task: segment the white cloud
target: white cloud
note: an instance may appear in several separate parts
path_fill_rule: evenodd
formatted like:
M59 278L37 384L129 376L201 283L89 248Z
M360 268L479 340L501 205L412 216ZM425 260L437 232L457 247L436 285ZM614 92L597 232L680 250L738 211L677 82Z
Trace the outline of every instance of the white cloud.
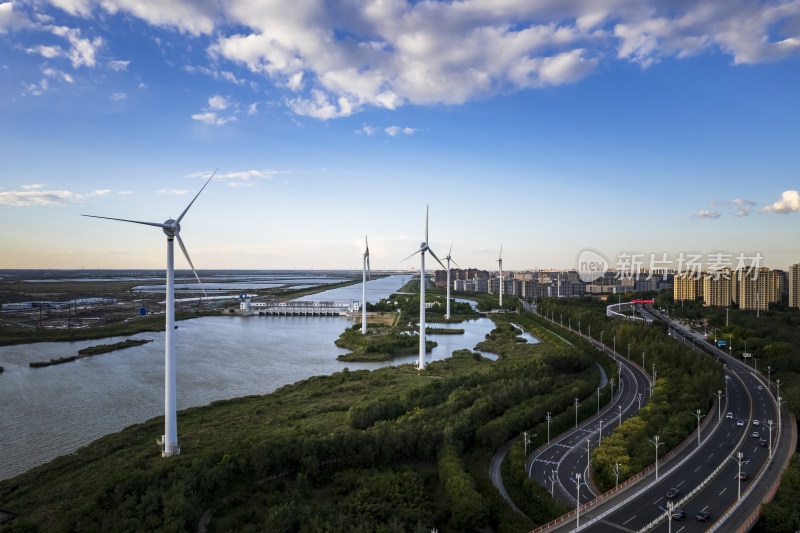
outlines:
M401 133L408 135L414 134L415 129L408 127L391 126L386 128L385 127L385 132L389 135L393 137Z
M127 99L127 95L128 94L119 92L117 93L113 93L113 94L109 96L109 99L113 101L118 101Z
M184 195L190 192L189 190L179 189L160 189L155 191L158 194L167 194Z
M225 97L218 95L212 97L208 99L209 104L209 108L215 110L224 110L230 106L230 103Z
M26 53L36 53L41 55L46 58L52 58L64 56L64 52L60 46L49 46L39 45L34 47L25 49Z
M23 83L23 95L27 95L40 96L49 89L49 83L47 79L43 79L37 84L35 83L31 84Z
M69 203L107 194L111 192L110 190L97 190L90 193L76 193L65 190L44 190L44 185L39 184L21 185L21 191L0 191L0 205L7 205L20 207L37 206L50 206L63 205Z
M6 33L9 31L16 31L31 26L31 22L25 13L14 10L14 3L10 1L6 2L0 3L0 34Z
M720 218L721 215L716 211L710 210L700 210L695 216L696 218L705 219L713 219Z
M183 33L213 35L208 51L213 66L189 66L185 69L244 86L242 77L219 67L224 61L243 66L287 93L282 101L296 114L325 120L352 115L369 106L393 110L404 105L456 105L498 93L580 82L604 63L615 59L647 67L667 58L683 58L705 53L730 54L735 64L766 62L800 55L800 0L695 0L691 2L638 2L631 0L601 0L597 2L508 0L497 2L466 0L456 2L397 0L363 3L304 0L296 3L235 0L224 2L181 0L49 0L54 5L77 17L96 18L95 11L130 14L160 28L174 28ZM52 27L51 31L69 40L70 50L42 46L30 48L30 52L71 59L73 66L94 66L97 51L104 43L98 38L86 39L75 29ZM10 28L11 3L1 3L0 8L0 34ZM216 116L214 123L232 119ZM249 81L256 91L260 84Z
M69 74L64 72L57 69L49 68L50 67L43 69L43 73L47 76L54 78L59 78L69 83L74 83L73 77Z
M212 112L206 112L202 113L190 115L192 119L197 120L206 124L220 126L225 124L229 122L236 121L237 117L233 116L225 117L219 117L216 113Z
M781 199L770 205L763 208L760 212L773 212L779 214L786 214L800 211L800 193L796 190L787 190L782 193Z
M125 61L121 60L112 60L108 62L108 67L115 71L126 71L128 66L130 63L129 59Z
M253 115L257 113L258 111L258 104L257 102L255 103L251 103L248 107L248 115Z
M376 128L368 125L364 124L361 129L357 130L355 130L355 133L359 135L364 135L371 136L375 134L376 132Z
M128 195L133 194L133 191L129 190L121 190L117 191L117 194L122 195Z

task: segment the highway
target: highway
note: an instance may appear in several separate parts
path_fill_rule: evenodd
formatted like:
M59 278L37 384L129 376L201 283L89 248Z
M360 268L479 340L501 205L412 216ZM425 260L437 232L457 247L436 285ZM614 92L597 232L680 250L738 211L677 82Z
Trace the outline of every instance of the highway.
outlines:
M778 414L776 402L768 387L746 366L707 344L685 338L680 340L699 349L698 345L704 346L726 365L727 378L721 408L712 410L701 431L701 443L691 442L667 461L659 464L658 480L652 471L627 489L581 511L579 531L669 531L684 533L715 530L728 531L737 529L760 503L766 490L773 486L791 450L789 431L783 431L781 448L769 448L778 445ZM740 495L745 496L752 483L768 465L768 479L737 509L732 508ZM679 333L676 337L696 337L651 308L640 310L666 322ZM576 521L573 513L568 521L540 530L545 531L566 531L575 529ZM667 521L668 502L685 511L687 519ZM585 472L586 453L584 448L582 465L568 454L561 462ZM695 515L700 511L708 511L711 515L708 522L696 522ZM740 468L735 458L740 451L743 455L741 470L747 474L745 479L737 479ZM551 482L543 485L557 491L569 486L562 480L560 484ZM678 488L679 495L671 500L665 495L670 488ZM764 421L773 420L772 435ZM761 446L760 440L766 434L767 446ZM589 487L581 486L581 503L585 501L582 493ZM577 438L573 430L564 439ZM770 450L774 453L775 461L770 462ZM783 413L784 424L790 418ZM576 442L568 440L564 444Z

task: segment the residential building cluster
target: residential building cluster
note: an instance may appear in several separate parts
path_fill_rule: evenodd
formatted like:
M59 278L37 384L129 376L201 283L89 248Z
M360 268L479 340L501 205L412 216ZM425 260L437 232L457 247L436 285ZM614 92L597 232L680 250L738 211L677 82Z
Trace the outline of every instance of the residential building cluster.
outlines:
M532 270L530 271L504 272L502 278L503 294L515 296L526 299L536 299L550 297L576 297L588 294L617 294L626 292L655 290L666 290L672 287L671 280L673 274L666 272L651 273L645 272L637 277L621 277L615 272L609 272L590 282L584 282L576 270ZM499 293L501 280L499 272L474 269L451 269L450 273L451 287L454 291ZM434 282L437 287L446 288L447 280L447 270L437 270L434 274Z
M693 301L702 298L705 306L736 307L742 310L768 310L770 304L780 303L788 292L790 307L798 307L799 299L798 282L800 274L800 264L792 266L789 272L767 268L741 269L736 270L726 269L712 273L689 272L675 275L673 281L674 301Z

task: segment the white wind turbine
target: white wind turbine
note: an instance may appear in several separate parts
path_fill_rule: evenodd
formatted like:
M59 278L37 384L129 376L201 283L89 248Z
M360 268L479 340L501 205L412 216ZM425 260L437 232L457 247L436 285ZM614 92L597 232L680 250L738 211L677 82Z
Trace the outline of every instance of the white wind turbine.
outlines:
M365 234L365 251L363 255L362 278L362 326L361 330L362 334L366 334L367 315L366 298L366 280L371 276L369 258L368 240Z
M499 257L497 261L499 264L500 283L499 292L499 305L502 309L503 284L503 280L502 259L502 243L501 245Z
M426 348L425 339L425 252L428 251L444 269L444 266L428 244L428 208L426 207L425 239L420 245L419 249L406 258L407 259L420 252L421 258L420 289L420 330L419 359L417 367L421 370L424 369L424 356Z
M169 219L163 223L148 222L90 215L81 215L88 217L106 219L160 227L167 236L166 325L165 346L165 430L159 443L162 447L162 457L169 457L180 453L177 436L175 353L174 320L174 239L177 238L178 243L202 289L202 284L179 234L181 228L180 223L187 212L197 198L214 176L215 170L197 194L176 220Z
M444 258L447 262L447 268L446 266L447 274L447 291L446 296L447 300L446 307L446 313L445 318L448 319L450 318L450 296L451 282L450 275L451 277L450 268L450 264L451 260L458 268L460 268L455 261L451 259L452 245L451 241L451 246L447 256Z

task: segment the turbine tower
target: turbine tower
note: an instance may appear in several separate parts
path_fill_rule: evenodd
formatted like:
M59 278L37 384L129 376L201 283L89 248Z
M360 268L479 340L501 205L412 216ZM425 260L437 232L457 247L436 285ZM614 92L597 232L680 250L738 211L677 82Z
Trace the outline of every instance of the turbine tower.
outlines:
M369 258L368 238L365 235L365 244L366 248L363 255L362 278L362 326L361 330L362 334L366 334L366 326L367 322L366 311L366 280L371 276Z
M452 241L451 246L447 256L444 258L447 262L447 293L446 313L445 318L450 320L450 291L451 287L450 270L450 264L451 260L458 268L460 268L451 257L452 247Z
M419 253L421 257L420 282L420 329L419 360L417 366L419 370L424 370L424 356L426 348L425 337L425 252L428 251L444 269L444 266L428 244L428 208L426 208L425 240L420 244L420 248L405 259L407 259Z
M502 243L501 245L499 257L497 261L499 264L500 283L499 294L499 305L502 309L503 284L503 280L502 259Z
M164 223L148 222L90 215L81 215L88 217L106 219L160 227L167 236L166 305L165 365L165 431L161 439L156 441L162 446L162 458L180 454L177 435L175 353L174 320L174 240L177 239L179 245L196 278L202 289L202 284L179 234L181 229L180 222L198 197L214 176L216 169L177 219L168 219Z

